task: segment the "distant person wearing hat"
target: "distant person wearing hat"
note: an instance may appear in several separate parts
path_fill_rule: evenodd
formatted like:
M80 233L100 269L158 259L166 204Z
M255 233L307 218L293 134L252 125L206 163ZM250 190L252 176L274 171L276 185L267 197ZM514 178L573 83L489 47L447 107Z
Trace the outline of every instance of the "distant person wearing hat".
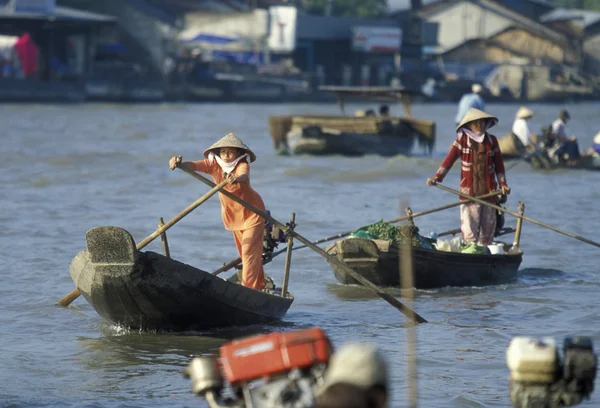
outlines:
M502 194L510 194L510 189L506 183L505 169L497 138L487 131L499 121L496 117L472 107L456 128L457 138L453 143L448 154L435 174L432 178L427 179L427 184L431 186L438 182L442 182L452 165L460 158L461 162L461 178L459 191L474 197L480 196L497 190L499 184ZM486 246L492 243L496 227L496 210L488 206L473 202L460 205L461 229L464 244L475 244L481 246ZM499 199L495 196L485 199L491 203L497 203Z
M389 381L387 365L383 357L374 345L361 343L349 343L339 348L330 359L323 386L316 397L315 408L385 408L388 404Z
M533 149L534 137L531 133L529 129L527 121L531 119L533 115L533 111L525 106L521 106L516 113L512 128L512 132L521 142L526 149L531 151Z
M557 118L553 123L551 129L552 136L554 137L557 142L558 146L550 149L548 152L551 158L553 158L558 161L564 161L568 164L576 164L580 157L579 145L575 136L568 138L566 130L566 124L570 119L570 115L568 111L564 109L561 109Z
M217 185L226 179L229 183L224 189L264 212L266 208L261 197L250 185L250 173L249 164L256 160L256 155L233 133L229 133L203 152L205 160L182 162L182 156L175 156L170 159L169 166L172 170L182 165L194 171L210 174ZM264 229L264 219L228 197L219 194L221 205L223 222L226 229L233 232L235 243L242 261L242 285L262 291L266 284L263 268L262 258Z
M600 132L598 132L595 136L593 140L592 155L596 155L600 156Z
M384 118L388 118L390 117L389 112L389 106L385 104L384 104L379 107L379 115Z
M481 95L483 92L483 87L479 84L472 84L472 93L467 94L463 95L459 102L457 114L455 118L455 124L458 125L462 120L466 114L471 108L475 108L484 111L485 109L485 104L483 99Z

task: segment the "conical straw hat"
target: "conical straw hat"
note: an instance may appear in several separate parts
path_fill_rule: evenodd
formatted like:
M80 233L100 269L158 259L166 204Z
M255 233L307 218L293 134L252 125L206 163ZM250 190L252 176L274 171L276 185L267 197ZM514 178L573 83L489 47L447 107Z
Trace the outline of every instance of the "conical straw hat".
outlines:
M462 127L468 123L477 120L481 119L485 119L489 121L488 129L492 127L497 124L498 118L494 116L475 108L471 108L464 117L455 130L458 131Z
M593 143L598 144L600 144L600 132L598 132L595 136L593 140Z
M229 133L215 143L210 147L204 151L204 155L207 159L209 153L213 150L217 150L214 154L218 154L218 149L225 147L229 147L241 149L245 150L249 154L250 158L250 162L254 162L256 159L256 155L250 150L248 146L241 141L234 133Z
M518 110L516 114L516 118L521 119L526 119L532 117L534 113L533 111L525 106L521 106Z

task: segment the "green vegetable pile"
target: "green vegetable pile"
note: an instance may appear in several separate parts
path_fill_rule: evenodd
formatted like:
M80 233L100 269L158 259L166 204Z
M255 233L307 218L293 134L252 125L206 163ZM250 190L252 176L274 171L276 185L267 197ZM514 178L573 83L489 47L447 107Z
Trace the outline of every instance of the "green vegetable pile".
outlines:
M357 237L369 239L375 239L386 240L402 244L409 243L413 246L429 248L432 248L432 240L428 238L422 237L419 233L419 228L414 225L406 225L397 227L391 223L389 223L382 221L366 226L360 228L352 232L351 237Z

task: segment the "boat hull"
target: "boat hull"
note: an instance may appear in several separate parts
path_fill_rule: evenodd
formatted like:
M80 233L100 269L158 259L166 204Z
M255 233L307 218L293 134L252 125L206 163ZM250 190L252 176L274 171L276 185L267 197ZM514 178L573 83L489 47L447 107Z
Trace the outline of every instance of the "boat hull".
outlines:
M516 280L519 266L522 260L522 253L499 255L470 254L447 252L413 246L414 288L425 289L438 288L451 286L462 287L485 286L510 283ZM327 252L343 262L362 276L379 286L400 286L400 257L398 246L392 245L387 241L365 239L361 238L348 238L334 243L327 248ZM345 284L359 284L336 264L331 263L334 275L339 282Z
M269 126L275 149L288 148L292 154L336 155L360 156L372 154L386 156L391 156L401 154L410 154L416 141L426 151L431 152L434 146L436 129L435 122L412 118L397 118L333 116L308 115L306 116L270 116L269 121Z
M305 154L312 155L335 155L352 156L375 155L384 156L407 155L411 153L415 140L411 137L397 137L392 135L368 134L340 132L335 132L323 130L315 137L308 136L302 129L295 129L288 133L287 138L288 144L292 154L299 155Z
M137 251L132 236L126 231L116 227L100 227L89 230L86 236L87 250L79 252L70 265L70 274L81 294L92 305L99 315L112 323L136 329L177 331L210 329L216 327L237 326L275 322L284 317L293 301L291 295L285 298L277 295L248 288L222 279L202 270L150 251L144 252Z

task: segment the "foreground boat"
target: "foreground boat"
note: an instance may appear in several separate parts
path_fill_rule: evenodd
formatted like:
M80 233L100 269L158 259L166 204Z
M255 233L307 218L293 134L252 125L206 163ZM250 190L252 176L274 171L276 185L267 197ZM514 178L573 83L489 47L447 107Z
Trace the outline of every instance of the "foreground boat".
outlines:
M510 283L517 278L518 269L522 261L522 251L512 254L473 254L449 252L419 247L413 247L414 283L415 288L422 289L440 288L450 286L461 287L484 286ZM329 254L335 256L364 277L379 286L400 286L400 258L399 247L386 240L368 239L351 237L333 243L325 249ZM343 284L354 284L358 283L333 263L331 265L336 279Z
M320 87L324 91L330 91L336 94L342 110L342 115L300 115L270 116L269 126L275 149L282 153L322 155L345 155L350 156L375 155L388 156L411 153L416 142L431 154L435 143L436 126L434 121L412 118L410 114L409 97L410 92L405 89L396 88L328 87ZM379 117L373 116L353 117L344 115L344 99L354 97L391 102L403 102L407 113L406 117Z
M218 327L269 323L283 318L294 300L289 292L284 298L275 291L259 291L229 282L202 270L150 251L142 252L137 250L132 236L125 230L117 227L106 226L90 229L86 235L87 249L76 255L70 266L70 274L79 291L101 316L110 322L131 328L149 330L197 330Z

